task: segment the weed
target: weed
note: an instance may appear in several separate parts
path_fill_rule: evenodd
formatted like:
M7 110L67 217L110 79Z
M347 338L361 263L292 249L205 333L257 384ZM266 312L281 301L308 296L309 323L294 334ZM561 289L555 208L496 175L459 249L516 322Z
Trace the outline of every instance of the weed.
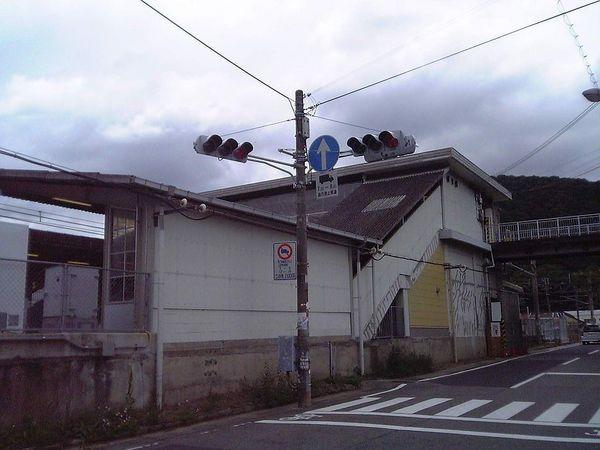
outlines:
M433 371L433 362L431 356L415 353L414 351L408 352L397 347L393 346L385 361L383 368L380 364L377 371L378 375L386 377L398 377L418 375Z

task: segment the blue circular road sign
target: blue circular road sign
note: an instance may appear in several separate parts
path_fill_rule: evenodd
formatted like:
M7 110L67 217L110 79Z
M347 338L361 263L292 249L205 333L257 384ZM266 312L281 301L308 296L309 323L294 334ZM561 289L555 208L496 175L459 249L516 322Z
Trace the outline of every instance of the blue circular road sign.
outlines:
M335 138L329 135L323 135L316 138L309 147L308 157L310 165L314 170L321 172L331 170L338 161L340 149L339 145Z

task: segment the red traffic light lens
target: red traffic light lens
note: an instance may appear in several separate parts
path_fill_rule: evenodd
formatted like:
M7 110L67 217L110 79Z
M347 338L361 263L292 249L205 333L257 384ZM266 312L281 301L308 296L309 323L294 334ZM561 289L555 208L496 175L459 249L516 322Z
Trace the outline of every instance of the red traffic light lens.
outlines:
M230 154L238 147L238 143L235 139L231 138L229 138L219 146L217 150L220 155L225 156L229 155Z
M383 131L378 135L379 139L386 147L391 148L396 148L399 144L399 143L398 139L393 136L389 131Z
M222 139L220 136L216 135L211 135L207 140L207 141L203 143L203 148L204 152L209 153L211 153L215 151L222 143Z
M246 158L250 152L252 152L253 148L252 144L248 142L244 142L237 148L233 151L233 157L239 160L242 160Z
M372 135L370 134L366 134L368 135L363 136L362 142L371 150L376 152L380 150L383 144L379 141Z

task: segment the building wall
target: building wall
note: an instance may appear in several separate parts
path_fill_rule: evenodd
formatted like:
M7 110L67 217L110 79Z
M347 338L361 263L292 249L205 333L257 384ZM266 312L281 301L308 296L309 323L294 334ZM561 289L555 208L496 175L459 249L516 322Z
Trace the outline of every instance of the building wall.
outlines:
M296 239L289 234L217 216L201 221L193 221L176 214L164 216L164 241L158 252L159 290L155 292L155 327L159 320L163 342L199 342L219 340L259 339L296 335L296 281L273 281L273 243ZM350 335L350 277L348 265L348 251L346 247L309 239L308 251L309 263L308 274L311 336Z
M405 256L415 259L420 259L428 245L435 239L442 224L441 219L441 189L437 188L431 194L413 213L407 220L385 244L382 250L391 254ZM374 261L361 271L360 287L363 325L367 322L373 313L374 309L385 296L390 287L399 275L403 275L403 284L406 289L410 284L409 278L418 263L414 261L389 257L385 257L379 261ZM373 296L372 281L372 271L371 264L375 265L375 296ZM355 314L355 331L358 330L358 314ZM409 294L409 305L412 297L412 288Z
M481 223L478 219L478 215L477 204L475 196L476 192L462 180L449 173L444 176L444 193L443 197L444 215L444 227L450 229L454 230L479 240L483 240L483 228Z
M0 291L0 328L19 329L24 326L25 305L27 265L21 262L13 261L2 261L1 259L13 259L21 261L27 260L28 244L28 226L0 221L0 282L3 287Z
M446 296L445 270L443 266L439 266L427 264L409 291L409 303L411 335L423 335L428 334L439 335L440 331L447 335L448 333L448 308ZM444 264L443 248L439 246L429 261L433 263Z
M474 359L486 355L486 343L485 332L488 295L485 276L482 272L485 264L484 254L468 247L445 243L444 248L446 262L452 265L461 265L473 270L463 270L457 269L447 270L449 296L451 300L449 312L452 332L455 344L456 358L460 360Z

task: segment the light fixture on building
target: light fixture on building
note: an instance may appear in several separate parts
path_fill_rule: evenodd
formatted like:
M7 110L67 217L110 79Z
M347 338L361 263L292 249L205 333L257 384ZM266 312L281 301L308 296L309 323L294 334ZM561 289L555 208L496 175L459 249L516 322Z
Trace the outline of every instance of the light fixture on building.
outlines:
M65 203L81 206L88 207L93 206L89 203L74 200L60 197L52 197L52 200L54 200Z

